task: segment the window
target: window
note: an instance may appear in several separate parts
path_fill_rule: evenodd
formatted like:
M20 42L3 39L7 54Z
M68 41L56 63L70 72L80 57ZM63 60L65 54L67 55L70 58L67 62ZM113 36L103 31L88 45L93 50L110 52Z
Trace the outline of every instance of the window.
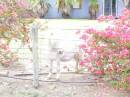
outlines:
M117 5L116 7L117 3L116 5L116 0L104 0L103 4L104 2L104 15L111 15L116 16Z
M73 8L81 8L81 6L82 0L75 0L73 3Z

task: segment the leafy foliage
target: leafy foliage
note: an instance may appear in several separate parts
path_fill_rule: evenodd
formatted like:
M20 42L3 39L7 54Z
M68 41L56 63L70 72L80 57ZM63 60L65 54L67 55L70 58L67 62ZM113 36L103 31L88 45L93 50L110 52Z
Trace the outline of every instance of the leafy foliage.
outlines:
M9 45L12 39L19 40L21 40L22 44L25 44L29 42L28 30L27 25L33 22L34 18L38 16L35 14L34 13L30 8L30 4L25 0L0 0L0 47L1 45L0 50L0 64L5 65L9 65L13 63L17 58L16 54L13 53L9 47Z
M75 1L76 2L80 2L80 0L57 0L56 3L56 5L58 9L62 14L63 17L65 18L70 17L70 15L71 9Z
M89 0L89 10L90 18L92 19L96 19L96 15L99 10L99 5L97 0Z
M49 0L28 0L28 1L30 4L31 5L30 8L33 9L34 12L37 13L38 16L40 17L44 17L46 15L48 11L50 6L51 6L49 2L47 1Z

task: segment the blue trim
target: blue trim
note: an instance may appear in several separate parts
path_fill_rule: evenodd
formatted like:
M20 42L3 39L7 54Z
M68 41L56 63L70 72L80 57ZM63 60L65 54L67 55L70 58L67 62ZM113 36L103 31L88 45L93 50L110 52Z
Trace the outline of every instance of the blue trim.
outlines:
M71 18L75 18L80 19L89 18L88 8L88 4L89 0L82 0L82 4L81 8L73 9L72 8L71 14ZM44 18L49 18L47 19L56 18L60 18L58 19L62 18L62 16L60 12L59 13L56 7L56 0L48 0L51 5L51 6L48 12ZM118 11L117 9L118 13L117 11L118 15L121 15L122 10L124 7L122 1L123 0L118 0ZM97 15L98 16L102 15L103 11L102 7L103 9L103 0L98 0L99 6L99 11Z

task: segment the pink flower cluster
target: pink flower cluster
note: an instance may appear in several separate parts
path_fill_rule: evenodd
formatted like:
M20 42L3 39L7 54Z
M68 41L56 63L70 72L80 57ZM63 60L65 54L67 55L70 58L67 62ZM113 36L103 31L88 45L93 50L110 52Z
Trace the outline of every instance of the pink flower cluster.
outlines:
M130 83L130 76L128 76L127 79L128 83Z
M27 1L28 0L16 0L16 3L18 7L23 8L25 9L29 7L29 5Z
M102 16L98 17L97 21L98 19L98 22L103 22L104 20L109 21L109 20L113 20L114 18L114 17L110 15L108 16Z
M121 15L118 19L115 19L111 16L102 16L98 18L99 22L104 21L108 21L106 22L111 23L112 26L108 26L105 30L101 30L101 31L90 28L87 28L83 33L77 34L80 35L80 39L83 40L82 45L81 43L80 48L84 51L83 56L84 57L80 64L80 65L84 66L89 69L88 70L97 75L108 75L111 79L112 80L117 78L116 74L120 76L120 79L118 79L117 84L119 84L118 88L125 88L125 89L130 91L130 79L129 72L125 73L121 71L127 71L127 68L130 68L130 27L130 10L124 9L123 13L122 17ZM127 85L127 88L126 86L124 83L124 81Z
M91 63L92 66L95 70L97 67L97 70L104 70L104 67L106 71L108 70L112 72L112 69L114 72L118 72L121 71L118 65L122 65L122 67L127 64L128 64L129 60L130 50L130 15L130 11L126 9L124 9L124 14L117 19L115 19L111 16L102 16L98 18L98 20L99 22L104 21L111 21L112 25L113 26L108 26L105 30L101 31L96 30L92 28L90 28L86 29L83 33L77 34L80 35L80 39L84 41L83 42L80 46L80 48L82 48L84 52L84 59L81 63L81 65L83 65ZM106 66L110 64L112 65L110 66ZM91 39L90 37L91 35Z
M16 54L11 52L11 50L8 45L4 44L0 44L0 63L4 66L8 66L16 61L18 58Z
M120 55L123 56L128 56L129 54L129 50L127 49L122 49L124 50L120 51Z
M8 10L8 8L6 4L2 3L0 5L0 15L4 13L4 12Z
M9 45L12 39L21 40L21 43L24 45L29 42L29 39L27 25L31 23L37 15L34 13L33 9L29 9L30 5L28 1L29 0L0 0L0 34L1 32L0 36L1 40L0 38L0 64L5 65L10 65L17 60L17 55L11 51L11 48L10 50ZM27 18L29 19L26 19Z
M6 50L6 51L10 51L9 45L8 47L6 44L0 44L0 48Z

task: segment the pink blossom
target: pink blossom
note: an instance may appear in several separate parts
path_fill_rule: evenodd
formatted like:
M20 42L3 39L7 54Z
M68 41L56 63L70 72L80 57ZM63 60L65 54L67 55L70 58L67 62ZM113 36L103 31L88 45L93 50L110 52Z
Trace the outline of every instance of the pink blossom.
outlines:
M130 41L130 34L122 34L121 39L125 41Z
M96 70L93 72L97 75L103 75L103 70Z
M92 72L96 71L95 70L95 69L96 68L92 67L88 69Z
M83 49L87 47L86 46L85 44L81 44L80 47L81 48Z
M95 33L96 31L96 30L92 28L89 28L85 30L84 33L87 34Z
M111 15L107 16L100 16L97 20L99 21L97 22L109 21L114 19L115 18Z
M127 80L130 84L130 76L129 77L128 75Z
M111 15L110 15L108 16L107 17L108 20L113 20L115 18Z
M120 54L124 56L127 56L129 53L128 49L125 49L121 51Z
M101 16L97 18L98 22L102 22L107 18L105 16Z
M126 8L123 10L123 14L126 16L130 15L130 11Z
M122 28L122 29L127 30L128 28L128 26L127 25L123 25Z
M127 67L129 63L129 55L130 33L130 10L129 12L126 8L124 11L124 15L120 16L119 19L115 19L111 16L102 16L97 19L100 21L108 21L108 23L110 19L112 26L109 26L104 30L99 31L92 28L90 28L86 29L83 33L80 33L82 41L87 39L87 41L83 41L81 48L83 48L84 58L82 62L81 60L81 65L85 65L91 72L97 75L101 75L106 73L111 75L113 73L111 72L117 73L122 72L120 71L124 70L124 66ZM127 79L125 76L125 78L128 83L126 84L129 84L130 82L130 75ZM86 38L87 34L90 34L90 39L88 35L88 39ZM87 65L90 64L91 64L91 66ZM121 88L123 88L122 86Z
M81 66L85 65L86 62L85 61L81 61L80 64Z
M86 41L88 37L86 34L82 34L81 38L79 38Z
M101 67L99 66L103 66L102 62L101 61L97 61L96 64L96 66Z
M27 1L28 0L16 0L16 3L18 7L23 8L28 8L29 6L29 5Z
M127 19L129 17L127 15L123 15L118 17L121 19L119 20L123 21Z
M90 57L88 57L92 60L95 60L97 58L96 55L90 55Z
M109 38L117 37L119 34L120 33L115 32L111 29L106 29L105 36Z
M7 11L8 8L7 8L6 4L2 3L0 5L0 14L2 14L6 11Z
M130 29L129 27L126 31L126 33L130 33Z
M88 48L85 48L84 52L89 54L90 52L91 54L90 48L86 47Z
M10 50L9 46L6 45L6 44L2 44L1 43L0 48L8 51L9 50Z

